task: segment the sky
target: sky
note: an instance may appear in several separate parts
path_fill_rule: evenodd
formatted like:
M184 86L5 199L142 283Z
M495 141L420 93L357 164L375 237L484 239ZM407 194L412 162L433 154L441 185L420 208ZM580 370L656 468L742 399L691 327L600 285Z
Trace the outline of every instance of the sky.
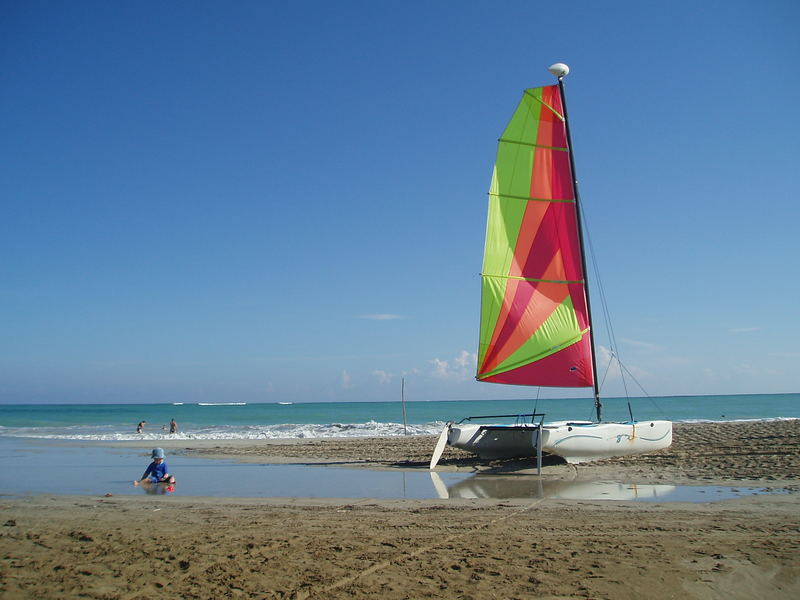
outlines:
M800 127L800 4L792 0L660 2L428 1L47 2L5 0L0 11L0 402L397 401L404 378L407 401L532 397L533 389L474 381L486 205L497 141L525 88L552 84L548 65L565 61L572 69L565 81L581 197L622 360L650 396L800 392L798 242ZM624 393L618 375L604 382L604 395ZM541 397L589 395L587 390L546 390ZM598 329L599 355L607 356L607 344Z

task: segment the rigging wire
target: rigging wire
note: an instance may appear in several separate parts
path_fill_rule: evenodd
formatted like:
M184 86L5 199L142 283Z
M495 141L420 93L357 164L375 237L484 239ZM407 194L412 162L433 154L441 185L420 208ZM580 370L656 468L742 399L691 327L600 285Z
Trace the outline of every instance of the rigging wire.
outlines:
M537 414L538 403L540 395L541 390L541 386L537 386L536 393L536 397L534 403L534 407L532 412L535 416ZM532 422L536 420L534 415L532 418Z
M612 363L615 358L619 366L621 379L627 404L630 420L634 420L627 383L622 363L619 357L619 351L611 318L607 300L600 272L596 254L593 245L585 213L582 205L579 205L583 222L586 226L584 228L595 280L599 297L607 334L609 338L610 354L609 363L603 378L604 382Z
M609 361L600 385L604 383L614 360L618 366L627 404L630 420L634 421L630 395L625 374L636 384L644 395L659 412L667 418L666 414L661 407L647 391L628 368L624 365L619 355L619 351L604 289L600 275L599 266L592 242L583 206L579 205L584 225L584 230L595 279L596 283L607 334L609 338L610 354Z
M609 373L612 362L613 361L609 360L606 366L605 373L604 371L603 376L600 382L600 386L602 390L602 388L604 384L608 374Z
M621 369L624 369L635 383L636 383L641 391L658 411L667 419L669 418L658 403L655 400L646 390L627 367L620 362L617 356L617 360L620 365Z

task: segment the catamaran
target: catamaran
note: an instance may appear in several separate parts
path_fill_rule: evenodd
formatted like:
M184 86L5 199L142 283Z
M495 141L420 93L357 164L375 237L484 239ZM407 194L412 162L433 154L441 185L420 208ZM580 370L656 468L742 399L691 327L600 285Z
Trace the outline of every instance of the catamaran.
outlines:
M668 447L672 441L672 422L663 420L641 421L603 422L597 371L580 206L563 80L570 70L564 63L557 63L548 68L559 83L527 90L500 139L490 190L482 280L481 311L477 380L491 383L552 387L592 387L596 420L544 423L544 414L517 415L517 424L481 424L473 422L488 417L469 417L458 423L450 422L443 429L429 467L434 469L446 444L476 453L483 459L538 455L541 466L541 453L555 454L572 463L646 452Z

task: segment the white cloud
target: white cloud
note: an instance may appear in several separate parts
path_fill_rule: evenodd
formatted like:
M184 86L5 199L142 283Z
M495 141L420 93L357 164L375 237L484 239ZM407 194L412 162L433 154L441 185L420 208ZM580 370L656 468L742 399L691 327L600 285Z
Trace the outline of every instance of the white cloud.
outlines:
M463 350L453 360L446 360L435 358L429 361L433 366L432 376L445 379L467 379L471 377L477 364L477 355Z
M462 350L458 357L454 359L455 363L460 367L467 368L476 366L477 362L477 356L474 354L470 354L468 351Z
M621 338L621 341L626 344L648 352L657 352L663 349L659 346L652 343L629 339L627 338Z
M356 318L371 320L376 320L380 321L385 320L393 320L402 319L403 317L396 314L383 313L379 314L374 314L360 315Z
M341 378L341 385L342 389L349 389L351 386L351 377L347 371L342 371Z
M601 382L615 381L619 379L620 372L619 363L606 346L600 345L596 349L596 354L598 378Z
M749 377L765 377L777 375L781 372L772 367L762 367L748 363L744 363L737 366L735 370L737 374Z
M800 360L800 352L774 352L767 354L770 356L780 358L784 358Z
M447 377L449 369L448 361L444 361L437 358L435 358L428 361L434 365L433 375L439 377Z
M376 370L372 373L377 379L379 384L386 384L390 383L394 376L394 375L383 370Z
M605 383L609 383L619 381L622 374L622 370L618 357L611 352L606 346L601 345L596 348L598 379ZM634 365L624 363L626 381L628 381L630 374L640 382L650 376L648 372ZM657 348L655 345L651 347Z

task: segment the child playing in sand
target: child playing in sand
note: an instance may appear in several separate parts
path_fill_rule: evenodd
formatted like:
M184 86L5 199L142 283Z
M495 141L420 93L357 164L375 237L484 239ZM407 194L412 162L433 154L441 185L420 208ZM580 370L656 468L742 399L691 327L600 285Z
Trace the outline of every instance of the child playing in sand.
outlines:
M140 479L133 481L134 485L160 483L165 483L174 484L176 480L169 472L165 461L165 454L163 448L156 448L152 450L151 456L153 460L148 466L146 470Z

